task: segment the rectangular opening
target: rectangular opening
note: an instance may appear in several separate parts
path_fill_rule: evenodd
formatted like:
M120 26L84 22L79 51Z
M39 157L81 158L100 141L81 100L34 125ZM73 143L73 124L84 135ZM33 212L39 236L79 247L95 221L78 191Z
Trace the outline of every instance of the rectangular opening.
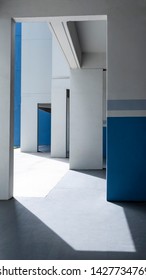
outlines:
M51 104L49 103L39 103L38 106L38 126L38 140L37 151L40 152L50 152L51 150Z

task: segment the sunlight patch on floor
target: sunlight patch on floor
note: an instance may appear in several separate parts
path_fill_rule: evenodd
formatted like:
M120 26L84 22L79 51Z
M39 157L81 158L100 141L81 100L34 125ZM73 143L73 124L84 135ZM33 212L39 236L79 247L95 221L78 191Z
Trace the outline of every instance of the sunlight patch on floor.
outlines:
M100 177L94 176L77 171L69 170L65 176L60 181L52 190L45 199L33 200L19 199L19 202L31 212L63 240L76 251L108 252L136 252L136 250L127 219L123 207L116 204L107 202L106 199L106 180Z
M20 152L20 149L15 149L14 152L14 196L27 197L45 197L49 192L60 180L69 170L69 164L68 159L52 159L49 153L24 153Z

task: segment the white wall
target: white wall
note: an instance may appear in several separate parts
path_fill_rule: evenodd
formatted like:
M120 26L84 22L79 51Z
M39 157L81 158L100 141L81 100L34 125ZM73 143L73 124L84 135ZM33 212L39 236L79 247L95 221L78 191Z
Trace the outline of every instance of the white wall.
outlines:
M103 158L102 151L102 126L103 114L102 105L103 83L103 71L98 69L83 69L78 70L71 70L71 86L70 109L70 169L102 169L103 167L102 162Z
M108 99L120 100L123 99L145 99L146 80L145 78L146 70L144 60L145 62L144 56L146 48L146 33L145 31L143 13L144 1L131 1L131 6L129 1L121 1L121 4L117 11L111 9L111 13L108 19ZM114 7L114 0L112 5Z
M33 152L37 152L37 137L38 139L37 130L37 103L51 103L51 86L52 64L52 55L51 57L52 49L52 36L49 30L47 23L23 23L22 26L22 71L21 78L22 82L21 89L21 151Z
M54 35L53 37L52 35L52 78L54 79L65 78L70 76L70 69L68 63L58 42Z

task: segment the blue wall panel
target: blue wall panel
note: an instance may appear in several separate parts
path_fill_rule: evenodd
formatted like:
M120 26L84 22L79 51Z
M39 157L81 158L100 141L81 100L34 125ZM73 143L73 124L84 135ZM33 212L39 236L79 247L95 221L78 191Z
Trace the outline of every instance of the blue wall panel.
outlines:
M21 105L21 23L17 23L15 26L16 30L15 28L15 67L14 71L15 71L14 90L14 146L20 146L20 119L21 111L20 113L21 108L20 103Z
M107 119L107 143L108 147L107 156L107 199L110 201L146 201L146 117L113 117Z
M49 145L50 147L51 141L51 113L43 111L44 110L39 109L38 112L38 145Z

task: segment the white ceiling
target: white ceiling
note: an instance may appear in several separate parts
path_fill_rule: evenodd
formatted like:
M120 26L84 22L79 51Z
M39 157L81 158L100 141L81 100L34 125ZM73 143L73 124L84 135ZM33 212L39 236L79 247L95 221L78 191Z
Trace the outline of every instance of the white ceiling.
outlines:
M82 51L83 52L88 52L92 53L101 52L106 52L106 20L98 20L96 21L79 21L75 23L77 32L78 33L78 37Z

